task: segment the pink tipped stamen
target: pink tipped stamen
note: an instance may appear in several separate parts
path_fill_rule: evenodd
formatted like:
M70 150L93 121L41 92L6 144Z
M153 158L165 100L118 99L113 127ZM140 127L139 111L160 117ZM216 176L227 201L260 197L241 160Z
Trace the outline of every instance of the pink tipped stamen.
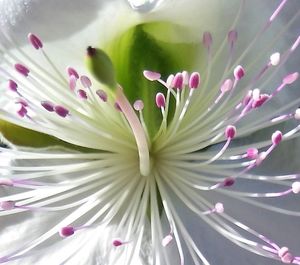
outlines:
M279 131L277 131L273 133L272 136L272 141L273 145L278 145L282 140L282 133Z
M27 101L23 98L19 98L16 100L16 104L19 104L25 107L28 107L29 105Z
M28 39L29 41L35 49L38 49L36 50L43 48L43 44L40 38L34 34L30 33L28 35Z
M67 74L68 72L69 77L73 76L77 79L79 79L79 75L77 71L73 68L72 67L68 67L67 70Z
M27 108L22 105L21 105L18 111L17 112L18 115L22 118L24 118L27 114L28 113Z
M245 72L244 68L240 65L239 65L235 67L234 71L235 83L243 78L245 74Z
M197 89L200 85L200 74L197 72L193 72L190 77L189 80L188 84L190 89Z
M278 255L280 259L281 257L281 261L286 264L290 264L293 263L293 262L295 258L290 252L288 248L287 247L283 247L278 250Z
M166 84L167 88L174 88L172 86L174 77L176 77L172 74L170 75L169 75L166 81Z
M3 201L1 202L0 203L0 209L4 210L2 211L7 211L15 209L29 210L32 211L38 210L43 208L31 207L33 206L20 205L16 205L16 202L14 201Z
M296 120L300 120L300 108L299 108L295 111L294 116L294 117Z
M60 105L56 105L54 108L54 112L55 111L58 116L59 114L59 116L64 118L69 115L69 110L64 107Z
M246 153L245 156L250 159L256 159L258 156L259 152L257 148L249 148Z
M32 187L33 186L43 186L43 183L29 180L15 179L4 178L0 178L0 186L15 187L26 187L30 186L31 189Z
M96 91L96 93L100 99L104 102L107 102L108 96L107 98L107 93L103 90L100 89Z
M79 98L84 99L82 100L86 100L88 98L87 94L83 89L79 89L77 92Z
M189 73L187 71L183 71L182 73L183 77L183 85L185 86L189 85L189 79L190 81Z
M14 92L19 92L17 90L18 86L16 82L12 80L8 80L8 86L9 90L13 91Z
M238 34L236 30L231 30L228 34L228 42L230 46L231 51L232 50L237 40L238 36Z
M224 207L222 203L219 202L215 204L214 208L211 209L202 213L205 215L207 215L215 213L222 214L224 211Z
M72 226L65 226L67 227L63 227L59 230L59 234L60 236L66 238L64 237L68 237L72 236L75 232L76 230L77 229Z
M222 90L220 91L224 93L228 92L232 89L233 85L233 83L231 79L226 79L221 86L220 90Z
M11 179L7 178L0 178L0 186L10 186L8 187L14 186L14 183Z
M173 236L170 234L169 234L163 238L161 244L162 242L162 246L165 247L169 245L172 241L173 240Z
M292 183L292 192L295 194L299 194L300 192L300 182L297 181L297 182Z
M71 91L75 91L77 83L77 79L78 80L74 75L71 75L69 78L69 87Z
M55 107L56 106L52 103L48 101L42 101L41 104L43 108L50 112L53 112Z
M133 106L136 111L139 111L143 110L144 106L144 102L141 100L136 100L133 105Z
M184 84L183 80L184 81L182 73L177 73L174 78L173 80L172 87L179 90L183 89L184 85Z
M273 66L277 66L280 62L280 53L277 52L277 53L272 54L270 57L270 64Z
M216 99L214 103L217 104L218 104L221 99L222 99L225 94L226 93L230 91L233 87L233 83L231 79L228 79L224 81L220 88L221 92L219 96Z
M232 140L235 136L236 134L236 130L235 126L230 125L226 127L225 131L225 135L227 139L226 143L224 145L220 151L213 157L207 161L206 160L205 164L209 164L209 163L213 162L222 156L227 149Z
M299 73L297 72L290 74L285 77L282 82L284 83L282 84L287 84L289 85L293 83L298 79L299 75Z
M86 76L84 75L80 77L80 79L81 83L84 88L89 88L93 85L92 84L91 80Z
M166 102L164 94L159 92L159 93L156 94L156 103L157 107L162 109L165 108L165 104Z
M130 243L129 241L122 241L121 239L117 238L112 240L112 245L115 247L119 247L124 245Z
M202 40L204 47L208 50L209 54L211 49L212 43L213 41L212 36L210 32L204 32L203 35L203 40Z
M15 202L13 201L3 201L1 202L0 203L0 209L4 210L5 211L11 210L15 208Z
M233 139L236 133L236 128L234 126L230 125L228 126L227 126L225 131L225 135L227 139Z
M25 66L21 64L17 63L16 65L15 63L15 70L22 75L26 77L28 77L28 76L30 72L30 70Z
M235 179L237 178L233 177L228 177L226 178L220 182L209 187L208 186L208 190L212 190L227 187L225 188L230 187L234 185L236 180Z
M266 94L261 94L258 99L254 100L253 101L251 105L252 108L256 108L260 107L270 99L270 95Z
M161 78L161 74L160 73L146 70L144 70L143 73L144 77L150 81L156 81L160 79Z

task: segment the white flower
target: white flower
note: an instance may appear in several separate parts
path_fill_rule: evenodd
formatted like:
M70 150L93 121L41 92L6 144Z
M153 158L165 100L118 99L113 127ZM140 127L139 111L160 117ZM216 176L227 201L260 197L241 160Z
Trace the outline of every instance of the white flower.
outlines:
M0 191L1 227L0 263L15 264L186 264L268 264L281 263L300 264L298 231L300 181L296 150L279 149L289 143L298 144L300 126L299 99L296 92L299 73L290 69L294 59L298 65L300 36L293 34L293 27L299 28L299 3L285 0L267 3L256 1L170 1L148 1L151 6L140 6L140 2L129 1L141 13L133 11L125 1L32 1L0 1L0 44L1 62L0 71L1 91L0 128L5 142L10 148L1 147L0 158L12 161L1 165ZM82 59L87 47L87 70Z

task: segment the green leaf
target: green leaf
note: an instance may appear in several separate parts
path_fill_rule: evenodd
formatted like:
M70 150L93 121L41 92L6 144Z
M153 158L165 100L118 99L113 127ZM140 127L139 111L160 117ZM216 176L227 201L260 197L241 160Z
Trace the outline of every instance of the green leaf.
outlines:
M9 122L0 119L0 131L3 137L8 141L13 144L17 146L30 147L41 148L53 146L60 146L79 151L85 152L89 151L89 152L94 150L70 144L55 137L39 132L19 126Z

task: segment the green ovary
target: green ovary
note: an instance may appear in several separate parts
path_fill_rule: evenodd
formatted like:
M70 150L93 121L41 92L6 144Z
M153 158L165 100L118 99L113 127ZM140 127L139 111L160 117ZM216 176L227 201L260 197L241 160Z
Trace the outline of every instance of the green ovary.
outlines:
M161 73L164 80L172 73L181 72L184 70L191 71L195 70L196 64L202 54L199 43L184 42L184 37L187 33L186 29L177 25L166 22L156 22L137 25L117 37L107 45L106 51L110 57L115 68L117 82L123 87L125 95L131 103L138 99L143 100L144 104L143 115L150 137L153 137L159 128L161 121L161 111L157 107L155 103L155 96L157 92L164 92L163 87L157 83L148 81L143 75L143 70L149 70ZM174 109L173 102L171 102L170 111Z

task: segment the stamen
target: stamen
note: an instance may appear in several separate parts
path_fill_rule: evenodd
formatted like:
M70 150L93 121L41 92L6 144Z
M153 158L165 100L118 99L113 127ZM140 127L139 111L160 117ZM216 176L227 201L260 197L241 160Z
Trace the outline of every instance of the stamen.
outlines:
M292 191L295 195L296 194L300 193L300 182L294 182L292 185Z
M23 98L18 98L16 101L17 104L21 104L22 106L27 107L29 106L28 102Z
M282 133L279 131L277 131L273 133L272 136L272 141L273 145L278 145L282 140Z
M115 240L114 238L112 242L113 246L117 247L122 246L125 244L128 244L130 242L126 241L127 242L120 240L122 239L117 238Z
M53 112L55 107L54 104L48 101L42 101L41 104L47 111L52 112Z
M169 234L163 238L162 242L162 246L165 247L170 244L173 239L173 236L170 234Z
M233 83L231 79L228 79L224 81L220 88L221 92L219 96L216 99L214 103L216 104L222 99L225 94L226 93L230 91L233 87Z
M296 120L300 120L300 108L298 108L295 112L294 117Z
M295 82L298 78L299 77L299 73L297 72L290 74L285 77L282 82L284 83L282 84L291 84Z
M159 92L159 93L156 94L156 104L158 108L164 108L165 106L165 98L164 94L163 94Z
M231 177L228 177L224 179L222 183L224 187L229 187L234 185L235 183L235 178Z
M209 52L210 52L212 43L213 42L211 33L209 32L204 32L203 36L203 40L202 41L204 46L208 51Z
M245 74L245 72L244 68L240 65L239 64L236 68L235 66L234 73L235 80L239 80L243 78Z
M287 247L283 247L278 250L278 255L281 259L282 262L286 264L291 264L293 262L294 258L294 256L290 253L288 248Z
M224 212L224 207L222 203L219 202L215 204L215 207L205 212L202 213L205 215L210 215L208 214L218 213L220 214Z
M234 177L228 177L223 180L207 188L204 189L207 190L212 190L225 187L230 187L234 185L235 183L236 178Z
M226 79L228 80L225 80L220 89L222 93L223 92L224 93L230 91L232 89L233 83L231 79Z
M172 73L171 75L169 75L166 82L167 88L172 88L172 87L174 76Z
M228 41L230 45L230 49L232 50L234 46L235 42L236 43L238 36L238 34L236 30L231 30L228 34Z
M69 76L69 77L73 76L77 79L79 79L79 75L75 69L71 67L69 67L67 68L67 72Z
M81 83L84 88L90 88L92 86L92 82L91 81L88 77L83 75L83 76L80 77L80 79Z
M69 110L68 110L64 107L60 105L56 105L54 108L54 110L59 116L65 118L68 114L69 116Z
M251 159L256 159L258 155L258 153L259 153L257 148L251 148L247 149L247 151L246 156Z
M23 118L24 117L26 116L28 111L27 112L26 106L25 108L22 104L17 112L18 115Z
M277 52L277 53L272 54L270 57L270 62L272 66L277 66L280 62L280 53Z
M182 73L183 77L183 85L185 86L189 85L189 79L190 81L189 74L187 71L183 71Z
M214 208L216 212L220 214L224 212L224 207L222 203L219 202L215 204L215 208Z
M27 67L23 65L18 63L19 64L15 64L15 70L21 74L26 77L28 77L28 76L30 72L30 71Z
M86 100L88 97L87 98L87 93L82 89L80 89L77 91L79 98Z
M105 91L100 89L96 91L96 93L103 102L107 102L107 95Z
M15 202L13 201L3 201L1 202L0 203L0 207L1 209L6 211L11 210L15 208Z
M76 229L72 226L65 226L67 227L62 227L59 231L59 235L62 237L67 237L72 236L75 232Z
M227 126L225 131L225 135L227 139L233 139L236 133L236 128L234 126L230 125L231 126Z
M28 34L28 39L34 48L38 50L38 49L43 48L43 44L41 40L35 35L31 33Z
M144 104L142 100L136 100L133 105L133 106L136 111L140 111L143 110L144 106Z
M199 87L200 83L200 74L197 72L193 72L190 77L189 81L188 85L189 84L190 89L197 89Z
M0 186L14 186L14 184L12 180L8 178L0 178Z
M156 81L160 79L161 78L161 74L160 73L146 70L144 70L143 73L144 77L150 81Z
M17 90L18 86L16 82L12 80L9 80L8 83L8 87L11 91L15 92L19 92Z
M184 84L183 76L182 73L177 73L174 78L172 83L172 87L173 87L180 90L183 88Z
M76 88L77 81L78 79L73 75L72 74L69 78L69 87L71 91L74 91Z

